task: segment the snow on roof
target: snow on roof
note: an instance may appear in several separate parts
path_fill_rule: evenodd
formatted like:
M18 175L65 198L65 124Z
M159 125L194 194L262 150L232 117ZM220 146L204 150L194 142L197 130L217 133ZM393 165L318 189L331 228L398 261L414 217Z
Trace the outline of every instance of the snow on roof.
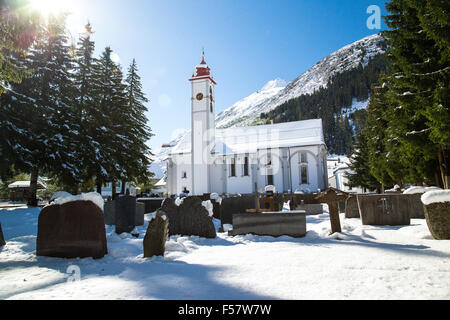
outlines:
M403 192L403 194L416 194L425 193L431 191L435 191L442 190L441 188L435 187L429 187L417 186L413 186Z
M9 189L22 188L29 188L30 186L30 181L17 181L9 185L8 186ZM38 180L37 185L38 189L46 189L46 185L43 182L39 181Z
M259 126L245 127L238 127L223 129L215 129L215 146L212 152L225 155L233 154L254 153L258 150L287 147L317 145L325 145L324 139L322 123L321 119L308 120ZM191 135L187 135L172 149L172 154L191 153Z
M159 180L155 185L155 187L166 186L167 184L165 180L165 178L163 178Z

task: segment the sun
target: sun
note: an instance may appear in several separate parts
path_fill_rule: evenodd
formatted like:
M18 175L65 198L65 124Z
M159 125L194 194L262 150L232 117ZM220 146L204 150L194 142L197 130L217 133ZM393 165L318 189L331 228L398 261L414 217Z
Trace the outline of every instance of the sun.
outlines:
M63 13L73 13L76 7L76 0L29 0L29 5L34 9L38 11L43 15L46 16L54 14Z

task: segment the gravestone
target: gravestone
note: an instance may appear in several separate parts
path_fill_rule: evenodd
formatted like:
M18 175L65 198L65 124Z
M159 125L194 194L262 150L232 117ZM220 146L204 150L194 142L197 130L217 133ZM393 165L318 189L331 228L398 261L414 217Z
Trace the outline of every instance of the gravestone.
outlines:
M149 258L155 256L164 256L165 250L165 246L169 231L169 220L165 212L158 210L155 217L148 225L147 231L143 241L144 254L144 258Z
M257 207L256 203L257 199L256 195L243 195L239 197L224 198L222 201L220 216L221 223L223 228L223 224L233 224L233 214L245 213L247 209L254 209Z
M116 201L114 200L110 200L112 201L107 201L104 205L104 216L105 224L110 226L115 225L115 219L116 205Z
M410 225L410 203L407 197L401 194L376 194L372 195L357 195L358 206L363 226L364 225L388 225L392 226L403 225Z
M157 209L161 208L164 198L138 198L137 201L139 203L143 203L145 206L144 212L145 214L150 213L157 211Z
M122 196L115 200L116 204L115 214L115 218L116 234L126 233L130 233L135 227L136 209L136 198L126 195L128 196Z
M0 247L6 245L6 242L5 242L3 233L1 223L0 224Z
M360 216L357 199L356 195L350 195L346 201L345 210L345 218L349 219L356 218L360 218Z
M403 196L408 198L410 211L410 218L415 219L425 219L425 213L423 204L421 200L421 195L422 197L423 193L419 193L415 194L403 194Z
M37 256L43 256L65 258L84 258L91 257L95 259L102 258L107 252L107 246L104 219L103 214L101 209L91 201L74 201L59 205L52 205L45 207L41 212L38 219L38 232L36 246L36 252Z
M333 188L329 188L318 196L316 198L319 202L328 204L331 226L331 234L338 233L336 232L341 232L341 227L339 215L339 207L338 203L341 201L345 201L348 198L349 194L337 189Z
M207 210L202 204L202 200L197 197L186 197L178 207L175 203L175 200L169 198L164 200L161 210L165 212L169 219L169 235L179 235L196 236L208 238L216 238L216 233L214 225L210 216Z
M104 208L105 225L115 225L116 223L117 201L118 200L113 200L105 203ZM135 205L136 207L135 212L134 223L132 223L136 226L140 226L144 225L145 208L145 204L144 203L136 202ZM130 206L131 208L131 204L130 202ZM129 210L129 207L128 209L125 210Z
M144 222L145 208L145 204L137 202L136 203L136 207L135 222L135 226L143 226L145 221Z
M233 230L229 231L229 235L234 236L239 235L252 234L262 236L271 236L273 237L288 236L296 238L304 237L306 234L306 214L302 211L294 211L290 212L274 212L256 213L234 214L233 217Z
M424 205L425 211L426 220L429 230L435 240L450 240L450 202L442 202L440 203L431 203L427 205Z

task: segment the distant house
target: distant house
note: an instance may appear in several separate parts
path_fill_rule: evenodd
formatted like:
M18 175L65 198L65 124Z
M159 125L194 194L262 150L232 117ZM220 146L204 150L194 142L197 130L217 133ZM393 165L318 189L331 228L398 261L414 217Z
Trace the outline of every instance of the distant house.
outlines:
M348 182L348 175L352 173L352 171L349 167L350 159L344 156L339 157L330 157L328 160L329 184L329 186L345 192L354 193L362 193L364 192L362 188L354 188L347 186Z
M140 188L131 183L125 183L125 193L130 195L132 196L136 196L139 192L140 194ZM112 183L107 183L103 186L101 195L105 198L110 197L112 197ZM117 182L116 187L116 194L120 193L122 189L122 182Z
M10 201L15 202L25 202L29 199L30 195L30 181L16 181L8 186L8 188L10 192ZM37 185L37 190L46 190L47 188L45 184L41 181L38 180Z
M154 194L162 196L166 194L167 194L167 184L165 176L164 178L160 179L154 186L151 191Z

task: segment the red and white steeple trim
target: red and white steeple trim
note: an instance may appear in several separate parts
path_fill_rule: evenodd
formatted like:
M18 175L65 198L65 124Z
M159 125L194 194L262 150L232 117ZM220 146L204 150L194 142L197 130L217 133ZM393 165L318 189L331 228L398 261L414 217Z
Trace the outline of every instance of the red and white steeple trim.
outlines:
M188 80L191 81L205 79L210 79L216 86L216 83L210 73L210 69L206 63L205 60L205 55L203 51L202 56L202 60L200 64L201 65L196 66L196 70L195 74L193 73L192 77Z

